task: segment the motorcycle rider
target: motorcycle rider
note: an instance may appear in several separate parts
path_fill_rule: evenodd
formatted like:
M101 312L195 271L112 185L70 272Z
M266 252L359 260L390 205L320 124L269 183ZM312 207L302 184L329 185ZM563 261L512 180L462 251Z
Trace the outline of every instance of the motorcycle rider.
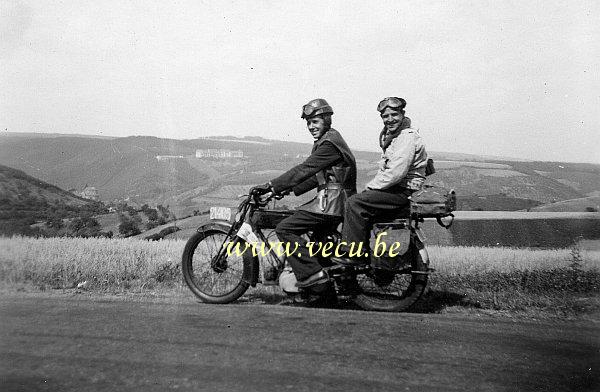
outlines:
M314 199L298 208L294 214L281 221L276 227L275 232L282 243L299 243L298 253L286 256L297 279L297 287L307 287L326 283L328 279L316 257L310 255L306 240L301 236L307 232L320 230L329 231L335 229L342 220L344 205L346 198L356 193L356 165L354 156L340 133L331 127L332 108L325 99L313 99L303 106L301 118L306 120L308 130L315 139L310 156L304 161L268 183L256 188L262 193L273 192L277 194L285 194L291 191L298 196L315 188L319 191Z
M402 98L394 97L386 97L378 104L377 108L383 121L384 127L379 136L380 146L383 152L379 170L373 179L367 183L364 191L349 198L346 205L342 235L343 244L340 248L343 258L333 257L332 261L344 264L358 265L369 263L369 237L372 224L381 221L392 220L405 207L409 205L409 196L415 191L421 189L425 178L425 170L427 163L427 154L421 138L417 130L411 127L411 121L405 114L406 101ZM349 251L354 247L354 252Z

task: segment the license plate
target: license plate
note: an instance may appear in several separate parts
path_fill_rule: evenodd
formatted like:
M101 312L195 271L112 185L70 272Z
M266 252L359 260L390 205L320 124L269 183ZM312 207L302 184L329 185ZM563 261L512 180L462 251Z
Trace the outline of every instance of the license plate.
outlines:
M210 207L210 219L213 220L221 220L230 221L231 219L231 208L227 207Z

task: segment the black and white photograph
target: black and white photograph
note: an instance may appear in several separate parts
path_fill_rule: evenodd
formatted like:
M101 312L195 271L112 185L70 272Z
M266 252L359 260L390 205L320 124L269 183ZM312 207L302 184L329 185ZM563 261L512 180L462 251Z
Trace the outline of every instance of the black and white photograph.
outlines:
M600 385L600 3L593 0L430 0L286 0L0 0L0 392L59 391L267 391L599 391Z

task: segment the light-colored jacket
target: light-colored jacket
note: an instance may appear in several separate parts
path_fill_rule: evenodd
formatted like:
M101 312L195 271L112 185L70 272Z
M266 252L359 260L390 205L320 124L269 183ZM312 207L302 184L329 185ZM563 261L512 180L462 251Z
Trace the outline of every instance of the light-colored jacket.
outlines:
M427 154L421 138L417 130L412 128L405 128L401 132L391 143L383 153L379 165L379 170L376 175L366 186L369 189L375 189L384 190L398 185L413 190L420 190L425 179L425 169L427 162Z

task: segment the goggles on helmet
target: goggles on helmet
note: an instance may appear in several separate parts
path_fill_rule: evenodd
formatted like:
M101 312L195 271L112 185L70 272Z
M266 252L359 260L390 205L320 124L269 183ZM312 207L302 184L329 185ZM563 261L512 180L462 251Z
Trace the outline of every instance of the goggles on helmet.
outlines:
M309 104L303 105L301 118L307 118L315 116L321 114L333 114L333 111L331 107L327 105L326 106L316 107Z
M302 111L302 117L307 117L311 116L314 112L318 110L319 108L307 104L303 106Z
M406 106L406 102L404 99L396 97L388 97L386 98L385 98L378 104L377 109L379 112L383 112L387 107L398 110L402 110Z

